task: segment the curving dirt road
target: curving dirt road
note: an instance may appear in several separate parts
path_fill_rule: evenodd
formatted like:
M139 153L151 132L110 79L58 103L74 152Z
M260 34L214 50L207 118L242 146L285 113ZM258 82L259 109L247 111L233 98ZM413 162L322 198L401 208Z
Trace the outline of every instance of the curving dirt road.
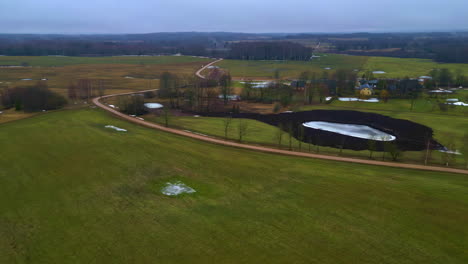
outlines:
M468 174L468 170L449 168L443 167L427 166L412 164L389 162L351 158L332 156L283 150L266 147L251 145L228 141L180 130L166 127L130 116L120 112L100 102L101 99L117 96L141 93L158 90L156 89L152 90L147 90L143 91L117 94L104 96L95 98L92 100L95 105L111 113L124 120L146 127L163 131L182 136L188 137L202 141L221 145L245 149L270 153L292 156L310 158L344 162L391 167L398 168L424 170L429 171ZM201 78L206 78L200 73L208 67L222 60L220 59L204 66L200 70L196 72L196 75Z
M211 66L216 63L221 61L224 59L219 59L217 60L212 62L204 66L195 73L195 75L199 77L200 78L205 79L205 75L204 77L201 73L210 66Z

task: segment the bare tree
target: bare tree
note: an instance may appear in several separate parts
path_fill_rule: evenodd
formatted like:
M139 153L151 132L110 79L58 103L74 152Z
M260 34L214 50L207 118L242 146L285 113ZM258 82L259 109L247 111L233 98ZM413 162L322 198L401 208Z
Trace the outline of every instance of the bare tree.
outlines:
M457 155L455 140L454 142L454 137L451 133L447 133L446 136L447 140L446 149L442 152L442 156L441 156L443 164L448 167L450 166L450 164L454 163L456 159L456 153Z
M298 127L298 144L299 150L302 150L302 142L305 141L305 130L303 125L301 123Z
M369 159L372 159L373 153L375 150L376 152L376 138L373 136L372 138L368 140Z
M78 95L77 88L77 86L73 83L69 83L71 84L67 87L67 91L68 97L69 99L76 100Z
M294 131L292 122L291 121L288 125L288 130L289 146L289 150L292 151L292 142Z
M461 150L465 163L466 169L468 169L468 133L465 133L462 143L461 147L460 151Z
M242 142L243 138L247 135L248 126L248 122L242 119L239 119L238 128L239 141Z
M232 91L231 84L231 77L229 73L225 73L227 74L223 74L219 82L221 86L221 91L224 102L224 104L225 106L228 102L229 98L228 98Z
M163 115L165 127L169 127L169 123L171 118L171 115L169 107L163 107Z
M343 150L346 140L346 136L341 136L341 143L339 147L340 147L339 150L339 154L341 157Z
M320 141L321 142L319 133L317 133L315 134L316 142L316 152L319 153L320 151L320 147L319 149L320 145Z
M385 147L386 145L386 151L390 154L393 161L397 161L402 155L403 153L399 147L395 142L386 142Z
M425 140L426 140L426 148L424 158L424 164L427 165L428 165L429 160L430 160L432 155L431 138L430 136L427 136Z
M279 123L275 134L275 138L277 142L278 146L278 148L281 148L282 142L282 138L284 133L283 124L281 123Z
M230 126L232 122L232 116L228 116L223 119L224 133L226 141L228 138L228 131Z

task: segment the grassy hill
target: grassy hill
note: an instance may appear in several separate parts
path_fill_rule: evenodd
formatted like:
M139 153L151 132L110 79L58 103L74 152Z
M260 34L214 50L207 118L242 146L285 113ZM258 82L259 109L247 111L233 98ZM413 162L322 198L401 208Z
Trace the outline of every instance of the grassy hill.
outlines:
M212 145L140 127L118 120L99 110L89 109L57 112L0 125L0 247L0 263L262 263L466 263L468 259L466 248L468 233L466 222L468 218L467 176L377 167L280 156ZM173 198L162 195L159 190L167 181L182 181L197 190L195 194ZM105 124L129 129L126 134L106 129Z

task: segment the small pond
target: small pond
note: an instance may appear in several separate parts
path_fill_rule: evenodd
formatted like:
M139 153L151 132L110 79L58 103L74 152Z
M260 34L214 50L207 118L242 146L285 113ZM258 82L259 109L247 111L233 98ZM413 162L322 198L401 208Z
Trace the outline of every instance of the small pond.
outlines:
M303 126L311 128L316 129L327 131L344 135L354 137L365 139L371 139L377 141L392 141L396 139L396 137L376 129L370 127L365 125L347 124L336 123L319 121L313 121L309 122L303 123Z
M144 106L150 109L156 109L163 108L163 105L158 103L145 103Z

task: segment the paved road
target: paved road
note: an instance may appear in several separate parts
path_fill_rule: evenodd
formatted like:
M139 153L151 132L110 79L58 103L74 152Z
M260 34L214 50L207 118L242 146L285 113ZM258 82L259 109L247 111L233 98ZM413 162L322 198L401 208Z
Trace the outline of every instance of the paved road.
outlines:
M429 171L468 174L468 170L457 169L451 168L419 165L371 160L341 157L291 151L272 148L245 144L223 140L176 129L166 127L130 116L120 112L100 102L101 99L117 96L141 93L154 90L143 91L126 93L110 95L94 98L93 103L97 106L107 111L124 120L146 127L163 131L170 133L195 139L206 142L227 146L263 152L277 154L292 156L318 159L343 162L381 166L398 168L424 170ZM198 77L205 78L200 74L204 69L221 60L217 60L205 66L196 73Z

